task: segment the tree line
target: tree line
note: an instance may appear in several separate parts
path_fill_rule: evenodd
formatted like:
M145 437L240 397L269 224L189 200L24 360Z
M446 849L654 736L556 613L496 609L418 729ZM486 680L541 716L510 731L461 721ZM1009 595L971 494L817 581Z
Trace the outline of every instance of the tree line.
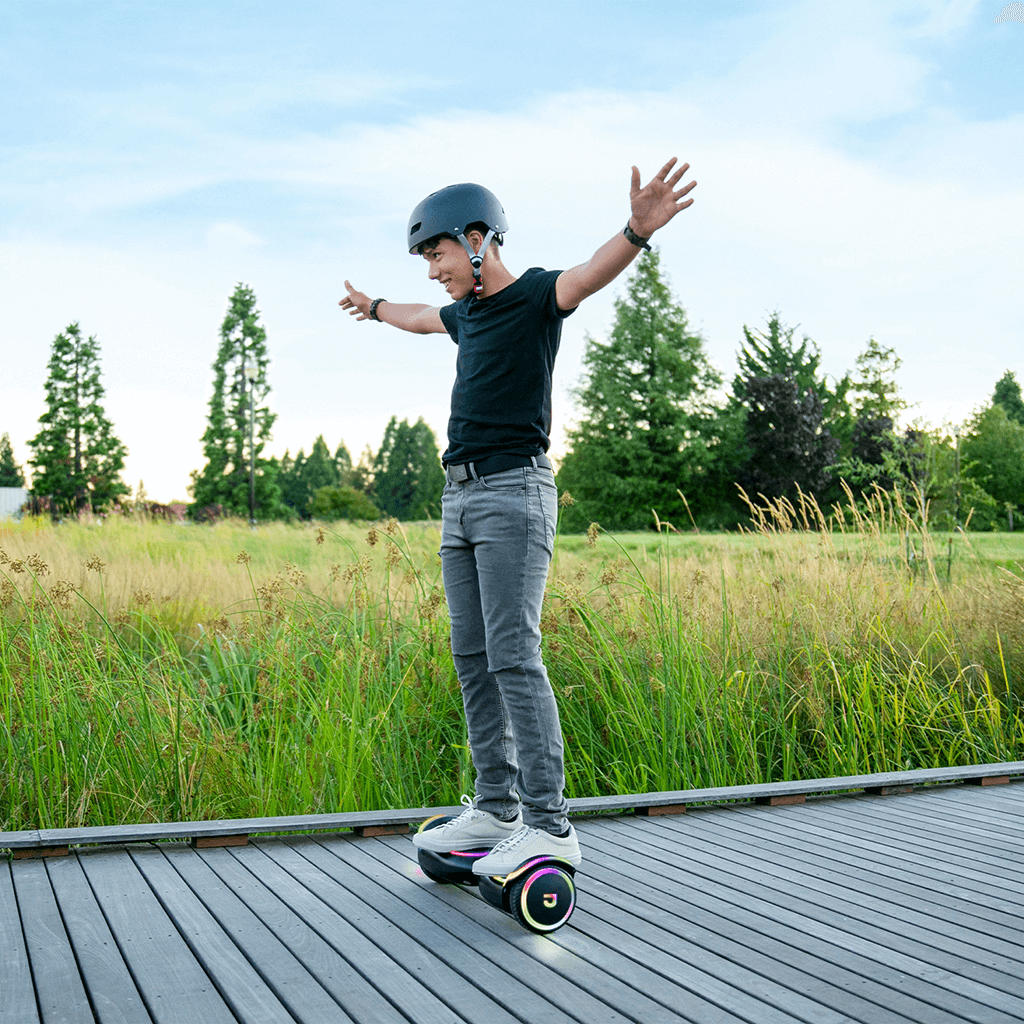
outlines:
M939 528L1014 529L1014 512L1024 506L1024 402L1014 374L1009 369L997 383L991 399L959 428L897 427L899 416L908 408L894 379L901 362L895 350L870 337L851 370L838 379L822 373L820 347L773 312L762 329L744 325L736 372L728 386L708 359L704 338L691 328L685 311L674 298L661 270L658 251L643 253L627 282L626 295L615 303L613 328L603 343L587 336L583 377L574 394L582 415L569 433L569 450L557 475L558 485L575 501L563 511L562 529L581 531L594 521L611 530L643 529L665 521L677 528L732 528L749 521L747 500L797 500L799 493L813 496L824 510L878 488L920 494L928 505L931 523Z
M918 491L928 503L936 527L1015 528L1014 513L1024 507L1024 399L1014 374L1007 369L987 403L957 429L896 425L907 407L894 378L901 362L895 350L870 337L853 368L837 379L821 372L821 348L774 312L759 329L744 325L736 372L727 386L664 277L657 249L641 255L614 307L614 322L605 341L586 336L583 375L573 394L580 412L556 478L563 495L562 529L584 531L594 521L611 530L645 529L666 521L676 528L729 529L748 521L747 501L812 495L825 510L851 492L855 499L875 488ZM276 416L269 407L267 340L252 288L236 286L221 326L203 444L204 466L191 473L189 516L199 522L230 516L270 519L373 519L386 515L407 520L438 516L444 480L436 437L422 418L413 424L392 416L376 454L368 445L355 464L343 441L332 451L321 434L305 453L266 456ZM98 342L73 323L53 340L39 433L32 440L30 510L57 516L125 507L131 490L120 480L127 452L103 411ZM0 487L26 485L6 433L0 439Z

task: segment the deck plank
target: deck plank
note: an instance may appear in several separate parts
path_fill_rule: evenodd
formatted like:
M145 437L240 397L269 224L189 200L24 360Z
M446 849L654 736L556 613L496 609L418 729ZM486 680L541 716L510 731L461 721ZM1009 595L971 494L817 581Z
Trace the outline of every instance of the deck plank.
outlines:
M683 868L674 872L644 868L645 859L634 857L618 843L590 836L588 846L588 888L622 909L663 921L663 914L670 909L673 927L683 928L690 937L700 936L701 943L731 958L814 993L821 982L857 993L900 1015L897 1019L921 1020L936 1024L989 1017L989 1008L953 993L942 993L940 1007L935 986L920 979L924 964L904 963L901 968L880 963L864 954L874 948L852 935L847 945L830 929L793 912L773 907L749 893L734 893L732 902L727 891L706 876L694 876ZM652 894L638 906L637 893ZM826 1004L836 999L826 991ZM878 1015L868 1009L863 1019Z
M411 844L406 840L393 840L357 844L358 856L349 861L350 851L339 843L329 847L334 854L359 867L364 874L383 885L392 885L397 896L411 908L422 914L498 965L523 984L542 994L549 1004L548 1018L560 1021L599 1021L615 1024L636 1019L622 1014L606 1002L595 997L579 980L571 981L547 963L544 958L531 955L530 949L546 948L546 941L508 931L510 942L494 942L494 934L465 912L481 902L471 889L439 885L425 878L410 850ZM397 874L404 883L396 886L393 880ZM526 942L515 942L514 938L524 938Z
M895 907L888 892L849 888L838 895L833 881L820 878L818 873L802 873L787 859L772 858L762 861L757 878L762 882L771 879L774 886L798 886L817 895L823 906L830 906L862 922L893 930L900 938L912 938L936 949L937 955L948 956L964 961L964 970L984 972L997 969L1006 975L1002 983L1008 990L1024 996L1024 981L1011 977L1021 973L1017 958L1018 947L986 933L960 926L952 920L944 920L936 927L937 918L930 916L925 907L907 906ZM713 825L701 839L720 857L730 857L735 840L727 841ZM842 864L842 846L837 844L837 862ZM884 861L898 871L901 861ZM887 845L882 852L883 859L892 849ZM941 868L941 861L935 860L936 869Z
M96 1015L101 1024L147 1024L151 1019L132 977L121 957L114 938L90 887L77 857L55 859L45 862L51 885L59 903L61 913L82 977Z
M911 975L925 976L934 984L955 993L962 993L981 1005L1017 1016L1024 1014L1024 1001L1019 993L1020 985L1006 975L962 956L955 940L906 925L901 913L874 910L864 906L857 891L846 888L840 895L818 881L813 872L801 876L782 865L746 859L745 851L734 844L712 844L691 833L684 840L686 870L721 883L720 897L748 903L752 892L758 893L773 913L789 909L799 916L833 929L837 941L849 942L851 937L870 940L862 947L867 954L884 964L903 964ZM652 829L645 829L642 842L615 829L611 832L627 847L664 863L666 857L679 864L680 830L670 818L653 826L666 835L651 835Z
M293 1018L276 994L245 955L244 945L238 943L241 937L239 923L228 916L228 928L222 924L192 886L174 868L172 860L176 851L149 846L131 849L131 859L195 956L196 961L211 980L237 1019L255 1024L293 1024ZM339 1011L326 1019L349 1024L347 1017ZM179 847L177 852L190 852Z
M786 856L805 870L815 872L823 879L834 879L884 893L896 905L943 907L942 913L960 917L966 922L972 922L1011 940L1024 926L1024 908L1009 903L1002 894L994 896L964 884L958 879L934 868L927 870L916 864L910 869L893 870L890 864L868 856L862 851L839 847L835 842L826 842L819 830L797 832L778 822L750 821L739 814L720 821L720 825L733 831L737 839L763 858ZM837 868L837 852L843 853Z
M881 875L894 879L916 879L921 886L932 886L938 896L939 887L958 887L969 894L966 905L956 909L949 907L943 917L944 923L955 923L963 929L974 933L972 944L1013 959L1021 957L1017 924L1011 921L1003 928L985 909L985 904L997 907L997 918L1019 906L1022 899L1011 879L1009 892L1004 884L994 883L981 871L967 870L946 844L938 842L896 850L891 835L853 827L848 821L840 821L820 830L821 835L828 835L833 866L822 870L822 880L842 881L843 867L848 861L873 857ZM901 894L895 885L882 876L876 884L865 886L865 893L877 895L905 908L911 916L922 912L927 919L933 899L922 902L911 895ZM763 849L765 840L763 835L751 841L754 847ZM783 837L777 849L791 845L796 839ZM814 840L802 825L801 832L809 846ZM730 822L721 822L722 827L736 827Z
M498 939L509 942L545 961L572 981L639 1023L689 1021L700 1024L731 1024L750 1019L738 1016L699 992L694 992L676 980L670 980L624 956L623 951L632 942L629 933L611 936L611 944L591 937L577 928L577 915L585 912L585 902L575 913L570 926L544 938L527 935L506 916L496 912L479 897L458 887L442 885L435 888L437 897L455 906ZM685 964L681 962L676 965L680 974L685 972ZM552 955L551 947L558 947L558 955ZM580 898L586 900L585 889Z
M0 1024L39 1024L39 1016L28 949L23 930L21 916L14 885L11 863L0 862Z
M259 848L308 888L320 894L334 910L362 933L392 962L399 963L427 989L450 1006L457 1005L467 1024L513 1024L515 1017L458 971L451 968L430 949L409 937L394 920L367 903L346 886L352 882L347 879L345 886L325 871L321 856L324 851L313 839L299 837L289 840L267 841Z
M243 851L205 850L197 859L216 875L225 888L245 906L271 934L277 937L295 959L354 1021L387 1020L399 1013L396 1007L315 930L318 899L284 873L267 869L267 859L256 850ZM306 912L311 905L313 913Z
M40 1014L43 1024L93 1024L94 1018L76 962L73 950L61 917L61 912L47 873L45 861L29 860L17 864L14 874L14 883L19 906L32 909L21 917L27 951L31 962Z
M415 883L381 867L365 850L368 843L339 839L321 840L285 840L289 845L361 901L376 908L417 943L427 948L451 969L485 991L512 1016L525 1015L530 1021L552 1019L552 1004L509 971L507 965L495 963L481 953L463 935L446 929L430 916L417 908L408 898Z
M390 1005L390 1014L400 1014L416 1024L452 1024L452 1009L430 989L409 964L395 960L341 913L333 890L325 877L293 875L279 861L274 845L284 845L278 840L265 840L256 845L228 851L275 892L281 894L315 933L375 986ZM372 908L354 908L358 923L375 918ZM393 926L378 917L376 927L386 929ZM373 1021L372 1015L362 1020Z
M671 1009L626 982L619 973L596 966L562 946L554 957L550 949L562 933L546 938L528 935L509 919L497 913L470 889L433 883L420 873L410 841L392 841L368 847L368 852L383 864L415 882L416 893L403 889L407 899L424 900L419 905L447 928L461 935L497 962L506 964L509 971L543 991L561 1012L560 999L568 1000L573 1013L586 1022L626 1020L644 1022L710 1021L735 1022L739 1019L702 1000L679 999Z
M867 887L892 890L902 895L897 901L936 903L946 906L952 912L981 918L987 929L993 925L1016 934L1024 923L1024 908L1019 901L1008 900L1006 892L998 886L989 884L988 878L964 879L959 872L951 872L942 857L919 855L910 860L897 860L883 852L880 842L852 846L845 842L846 832L824 828L808 829L799 822L783 823L758 821L739 814L719 821L721 826L732 830L757 849L791 850L794 859L813 861L819 871L839 872L846 877L856 876ZM843 856L837 863L837 852Z
M151 1017L159 1024L181 1024L185 1020L207 1024L237 1024L236 1019L153 892L124 849L104 848L77 854L88 880Z

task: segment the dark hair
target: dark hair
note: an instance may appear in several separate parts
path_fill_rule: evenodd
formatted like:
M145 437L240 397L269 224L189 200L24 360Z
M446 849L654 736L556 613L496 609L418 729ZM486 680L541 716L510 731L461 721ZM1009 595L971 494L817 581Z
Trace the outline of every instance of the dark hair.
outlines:
M457 241L456 237L450 233L444 232L430 238L419 244L416 248L417 254L422 255L425 250L434 248L441 239L449 239ZM485 238L490 229L485 222L474 222L466 226L465 233L476 230ZM490 246L496 249L503 244L503 236L497 232L491 239Z

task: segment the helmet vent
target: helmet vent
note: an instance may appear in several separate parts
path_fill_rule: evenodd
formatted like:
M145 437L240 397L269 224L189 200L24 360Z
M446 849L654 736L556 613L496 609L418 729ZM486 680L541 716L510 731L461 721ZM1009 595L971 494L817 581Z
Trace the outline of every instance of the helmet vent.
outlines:
M409 229L409 233L412 234L419 231L422 225L422 221L418 222Z

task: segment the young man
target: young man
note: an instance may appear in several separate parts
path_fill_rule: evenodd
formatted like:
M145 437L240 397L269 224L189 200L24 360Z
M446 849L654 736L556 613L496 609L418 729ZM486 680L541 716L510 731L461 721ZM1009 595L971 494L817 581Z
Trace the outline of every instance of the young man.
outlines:
M448 333L459 347L444 462L447 478L442 500L442 574L451 620L451 646L463 697L476 780L476 795L461 815L445 825L414 836L415 845L440 852L488 847L490 854L474 862L474 873L500 877L535 855L557 855L578 866L582 858L564 795L563 743L556 702L541 656L540 613L555 534L557 493L547 452L551 425L551 379L563 320L586 298L614 280L647 245L648 238L694 201L686 198L696 181L677 188L689 166L671 159L644 189L633 166L628 226L599 248L587 262L563 273L532 268L517 278L503 265L498 248L508 224L498 199L477 184L454 185L428 196L413 210L408 229L408 250L428 261L428 277L443 285L453 303L440 307L372 299L345 281L348 294L339 304L360 320L377 320L413 333Z

